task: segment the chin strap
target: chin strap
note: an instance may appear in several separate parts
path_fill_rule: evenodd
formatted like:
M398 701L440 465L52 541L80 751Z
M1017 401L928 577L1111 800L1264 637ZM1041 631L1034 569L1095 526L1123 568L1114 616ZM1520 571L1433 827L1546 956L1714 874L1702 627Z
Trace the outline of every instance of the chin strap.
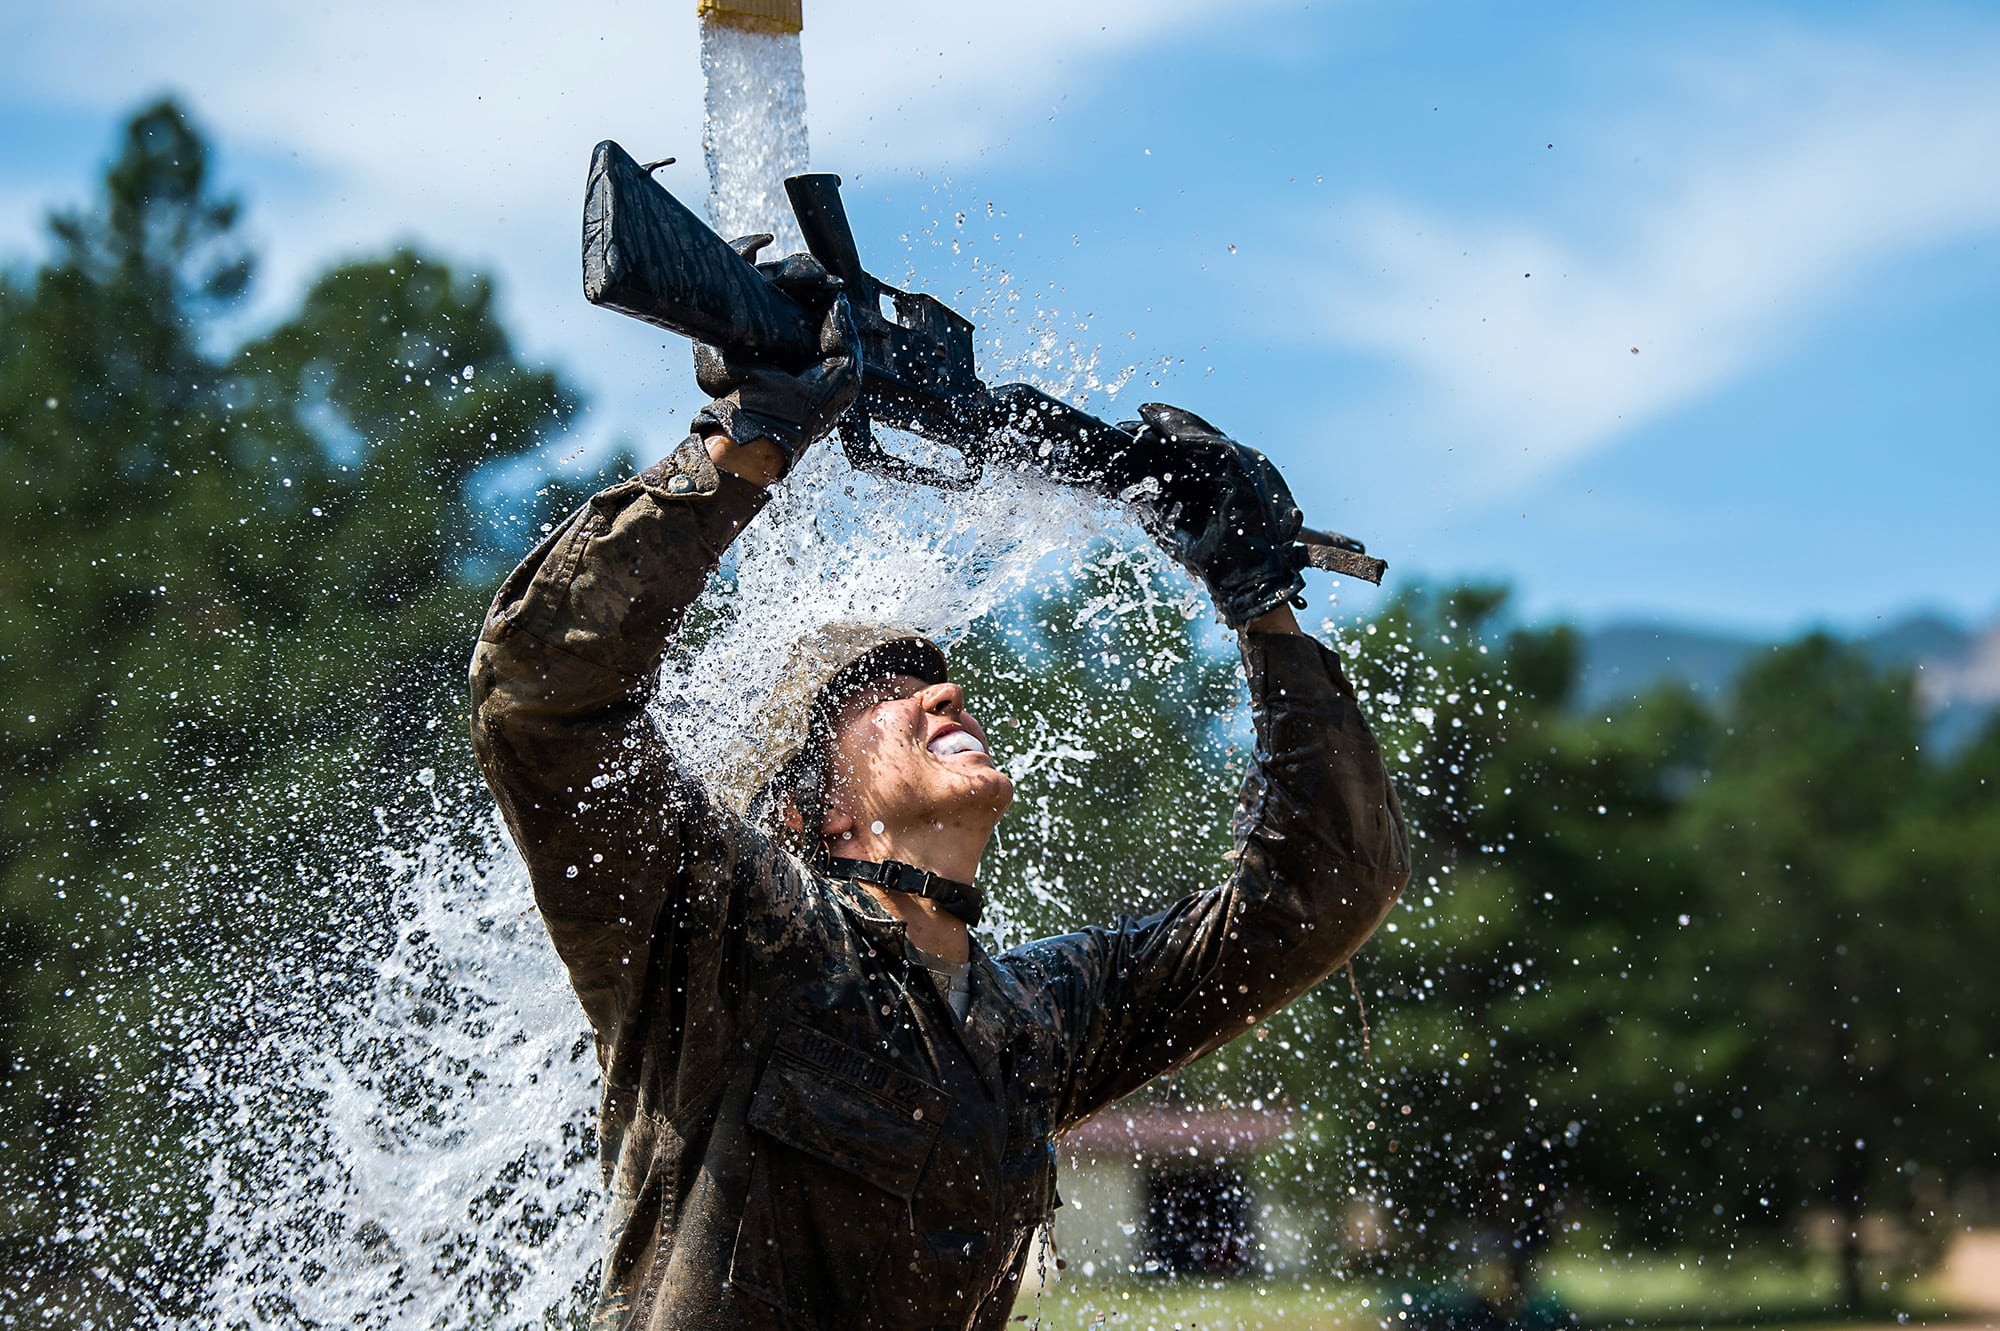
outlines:
M823 843L815 851L812 868L829 877L864 883L929 899L970 927L977 926L983 912L984 896L974 885L945 878L898 861L871 861L834 857Z

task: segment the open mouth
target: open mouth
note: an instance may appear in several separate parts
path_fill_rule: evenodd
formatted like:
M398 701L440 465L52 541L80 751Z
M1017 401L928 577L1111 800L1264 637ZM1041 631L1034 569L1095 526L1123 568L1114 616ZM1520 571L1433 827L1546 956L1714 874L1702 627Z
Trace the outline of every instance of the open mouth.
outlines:
M987 755L988 751L983 743L970 732L962 729L956 729L945 732L934 739L927 745L929 753L942 758L948 758L967 753Z

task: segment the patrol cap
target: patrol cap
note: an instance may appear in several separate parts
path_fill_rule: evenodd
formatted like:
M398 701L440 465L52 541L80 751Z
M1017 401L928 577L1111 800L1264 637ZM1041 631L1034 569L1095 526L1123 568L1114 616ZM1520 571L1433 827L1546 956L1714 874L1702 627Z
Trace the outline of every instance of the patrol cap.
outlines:
M749 740L719 779L725 802L749 817L768 820L789 794L812 822L816 820L827 738L840 705L860 687L887 676L908 675L933 685L949 678L945 654L931 639L908 629L862 622L837 622L821 626L793 643L765 708L753 726Z

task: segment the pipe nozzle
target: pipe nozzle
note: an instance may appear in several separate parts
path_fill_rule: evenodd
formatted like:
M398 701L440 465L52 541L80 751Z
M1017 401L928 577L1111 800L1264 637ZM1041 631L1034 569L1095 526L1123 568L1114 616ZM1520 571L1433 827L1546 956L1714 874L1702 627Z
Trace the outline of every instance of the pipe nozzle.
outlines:
M778 34L795 34L801 32L803 27L802 0L697 0L697 13L703 21L738 29Z

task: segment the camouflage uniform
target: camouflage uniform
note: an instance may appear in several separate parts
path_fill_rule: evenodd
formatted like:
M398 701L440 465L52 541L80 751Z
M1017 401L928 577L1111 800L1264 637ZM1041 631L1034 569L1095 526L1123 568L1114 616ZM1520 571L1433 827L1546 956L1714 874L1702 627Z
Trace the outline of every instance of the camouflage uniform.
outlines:
M595 496L532 552L499 590L472 662L474 749L532 875L537 901L594 1030L602 1072L600 1143L612 1197L599 1325L614 1327L994 1328L1006 1321L1036 1231L1056 1207L1054 1135L1153 1079L1210 1052L1328 975L1376 928L1408 877L1403 825L1380 756L1332 653L1307 637L1249 634L1242 643L1259 742L1237 815L1238 858L1228 881L1149 918L1043 940L992 958L973 944L972 1009L962 1022L904 948L904 927L858 885L820 877L674 770L642 711L659 657L726 547L765 502L763 490L717 470L696 440L669 459Z

